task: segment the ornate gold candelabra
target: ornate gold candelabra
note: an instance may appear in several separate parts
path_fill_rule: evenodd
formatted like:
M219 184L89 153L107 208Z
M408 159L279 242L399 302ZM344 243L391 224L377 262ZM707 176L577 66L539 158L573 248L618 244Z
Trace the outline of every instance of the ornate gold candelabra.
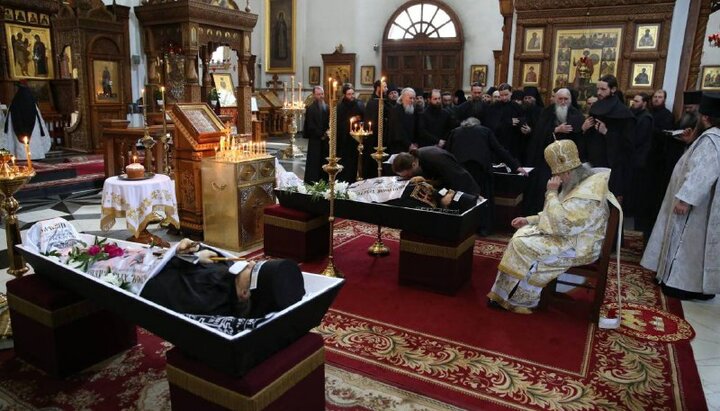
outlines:
M374 148L376 151L370 155L377 163L378 177L382 177L382 164L384 159L389 155L383 152L386 148L383 144L384 120L384 102L383 95L386 85L384 77L381 79L380 92L378 103L378 122L377 120L378 145ZM388 247L382 242L382 226L378 225L376 240L368 249L368 254L375 256L384 256L389 255L390 251Z
M16 212L19 208L19 202L12 196L36 174L29 160L28 167L23 167L15 166L14 161L14 157L6 150L0 150L0 191L3 195L3 199L0 205L4 212L5 217L6 239L10 264L8 273L14 276L19 277L26 273L29 269L21 255L17 253L14 246L22 243ZM29 151L25 148L29 159L30 159Z
M372 131L364 128L361 123L356 126L351 120L350 129L351 129L350 134L357 142L358 144L357 148L358 152L358 164L357 171L356 180L359 181L363 180L362 175L363 175L362 168L363 158L362 158L364 147L363 142L368 136L372 134Z
M335 180L336 176L344 167L338 163L340 159L336 155L337 131L337 109L333 101L332 94L330 98L330 110L329 129L330 133L329 144L329 156L327 159L328 163L323 166L323 170L329 175L329 215L328 219L329 225L329 243L328 264L322 274L329 277L337 277L341 278L345 277L335 265L333 256L334 240L334 213L335 191ZM333 93L337 86L337 82L333 82Z
M284 118L290 122L288 130L290 134L290 144L286 149L281 152L281 157L284 159L290 159L303 156L303 152L301 150L295 143L295 139L298 129L297 121L300 119L305 112L304 106L297 104L283 106L280 110Z

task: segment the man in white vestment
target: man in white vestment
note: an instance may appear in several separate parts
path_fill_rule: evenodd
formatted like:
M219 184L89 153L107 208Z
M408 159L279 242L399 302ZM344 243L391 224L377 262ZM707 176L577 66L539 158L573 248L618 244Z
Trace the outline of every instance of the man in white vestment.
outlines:
M545 148L544 157L552 172L552 178L548 181L543 210L538 215L515 218L511 225L518 230L511 239L499 265L496 280L488 296L488 306L501 307L517 313L530 314L538 305L542 288L571 267L591 263L598 258L604 238L609 215L608 200L617 205L617 201L609 190L608 184L610 169L592 169L580 162L577 147L573 140L557 140Z
M720 93L705 93L702 97L699 111L700 117L694 131L685 133L682 138L689 146L675 166L659 213L640 265L658 273L656 277L666 295L684 299L710 299L720 292L720 188L718 184L720 177Z
M51 147L52 141L32 92L28 86L18 83L18 89L10 105L5 121L2 125L3 138L2 143L3 148L7 148L18 160L24 160L26 156L24 138L28 137L31 159L43 159Z

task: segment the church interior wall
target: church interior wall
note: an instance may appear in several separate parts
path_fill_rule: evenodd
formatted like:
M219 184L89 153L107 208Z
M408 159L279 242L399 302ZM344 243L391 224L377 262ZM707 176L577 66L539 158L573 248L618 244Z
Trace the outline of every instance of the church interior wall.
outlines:
M703 52L701 59L701 66L712 65L716 66L720 64L720 47L712 47L707 40L708 35L720 32L720 12L715 12L709 16L706 33L705 32Z
M404 4L405 0L395 0L367 2L356 0L337 2L333 0L315 0L311 3L296 2L295 67L295 79L304 82L305 88L309 88L306 82L309 66L322 66L322 53L332 53L337 45L342 44L346 53L356 53L355 83L359 91L369 92L369 88L359 84L359 66L370 65L376 67L376 74L380 76L383 31L388 20L395 10ZM462 0L445 0L446 4L455 11L462 24L465 42L463 65L463 82L465 90L469 89L469 66L476 64L488 64L488 83L493 84L495 80L493 50L502 49L502 19L497 0L482 0L469 3ZM663 83L663 87L668 91L668 105L672 105L679 67L686 62L686 56L681 55L690 0L678 0L675 4ZM253 33L251 52L257 56L255 81L256 87L264 88L267 81L272 79L273 74L265 72L265 0L251 0L247 3L252 12L261 16ZM140 57L131 65L133 101L139 97L139 91L147 75L141 35L138 20L131 8L130 19L130 55ZM720 64L720 48L711 47L704 41L701 66ZM713 13L708 22L706 35L720 31L720 13ZM139 0L114 0L118 4L132 7L139 4ZM281 81L289 81L291 73L277 75ZM237 55L231 52L231 65L237 67ZM513 78L513 59L510 59L509 78ZM511 55L515 49L515 35L511 41ZM111 4L113 0L103 0L107 4ZM513 18L513 27L518 19Z

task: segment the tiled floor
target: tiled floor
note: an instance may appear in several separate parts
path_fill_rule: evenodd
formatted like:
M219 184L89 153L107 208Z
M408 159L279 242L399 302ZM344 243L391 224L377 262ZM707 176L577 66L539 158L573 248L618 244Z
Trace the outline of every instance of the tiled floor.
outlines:
M111 238L125 239L131 235L124 227L124 219L118 219L112 230L108 232L101 232L99 227L100 209L100 191L94 190L69 195L22 201L19 217L21 230L27 230L35 221L55 217L62 217L71 222L78 231L107 236ZM720 411L720 320L720 297L706 302L683 302L685 317L695 329L696 336L692 343L696 361L710 410ZM0 268L0 292L5 292L5 284L11 277L6 273L9 263L7 254L5 230L0 230ZM280 160L283 166L301 176L304 174L304 157L293 160ZM165 229L152 226L149 231L173 242L179 240L177 236L168 235ZM270 148L282 148L283 144L270 144ZM305 141L299 138L298 143L304 149Z

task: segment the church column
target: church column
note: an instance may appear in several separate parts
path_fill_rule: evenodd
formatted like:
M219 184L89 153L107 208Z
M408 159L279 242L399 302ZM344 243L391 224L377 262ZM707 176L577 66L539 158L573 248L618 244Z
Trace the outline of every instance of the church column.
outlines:
M251 104L252 90L248 70L248 65L250 61L250 32L243 32L242 50L238 51L238 82L237 93L238 109L237 128L239 134L252 134L252 121L250 108Z
M502 52L500 58L500 68L499 72L495 72L494 81L495 85L508 81L508 70L510 58L510 47L512 32L512 25L514 10L513 0L499 0L500 10L501 14L503 17L503 41Z
M200 55L203 65L202 83L200 101L204 101L207 102L207 98L209 93L212 88L212 84L209 66L210 66L210 62L211 54L208 50L210 45L200 46Z

